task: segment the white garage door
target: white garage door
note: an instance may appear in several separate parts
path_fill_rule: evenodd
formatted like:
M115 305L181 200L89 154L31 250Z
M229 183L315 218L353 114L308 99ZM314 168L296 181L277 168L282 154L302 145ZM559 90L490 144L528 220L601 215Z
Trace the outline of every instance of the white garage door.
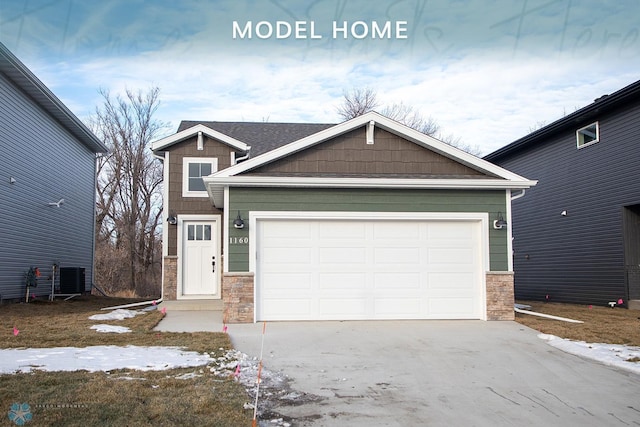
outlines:
M341 220L283 220L268 219L257 221L257 263L256 320L449 319L480 319L483 315L481 221Z

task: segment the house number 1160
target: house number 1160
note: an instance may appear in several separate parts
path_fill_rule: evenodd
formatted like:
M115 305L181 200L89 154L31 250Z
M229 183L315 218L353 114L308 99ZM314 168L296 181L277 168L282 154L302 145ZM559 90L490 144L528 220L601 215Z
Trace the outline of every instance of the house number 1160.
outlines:
M230 237L229 239L229 243L232 244L248 244L249 242L249 237Z

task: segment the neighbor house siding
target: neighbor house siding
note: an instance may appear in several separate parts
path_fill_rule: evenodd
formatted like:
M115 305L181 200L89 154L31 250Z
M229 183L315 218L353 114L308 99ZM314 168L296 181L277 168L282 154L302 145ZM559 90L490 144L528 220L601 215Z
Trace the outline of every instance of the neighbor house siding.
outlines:
M489 218L495 218L498 212L506 212L506 197L504 191L424 190L359 190L337 189L264 189L232 188L229 193L229 207L230 211L228 228L230 239L248 236L248 226L240 230L234 228L231 222L239 210L243 218L248 219L250 211L344 211L367 212L489 212ZM507 244L507 233L503 230L494 230L492 227L489 231L490 247L490 267L492 271L508 271ZM248 251L248 244L229 244L229 271L234 272L249 271Z
M53 263L59 263L61 267L76 267L85 268L87 291L93 282L94 185L95 181L95 154L78 141L0 73L0 138L1 142L0 161L1 178L0 187L0 299L25 297L24 274L32 266L40 268L42 275L38 288L34 289L35 294L49 293L51 281L47 279L51 273ZM63 197L65 203L59 208L47 206L51 202L56 202ZM8 181L11 176L17 181L12 184Z
M624 265L623 206L640 204L640 179L638 164L640 157L640 105L636 104L614 114L592 116L575 122L575 127L512 154L508 154L492 161L516 173L538 181L538 185L528 190L525 197L514 201L512 206L514 247L515 295L517 299L525 299L604 304L627 296ZM580 149L576 147L576 130L597 120L599 122L600 142Z

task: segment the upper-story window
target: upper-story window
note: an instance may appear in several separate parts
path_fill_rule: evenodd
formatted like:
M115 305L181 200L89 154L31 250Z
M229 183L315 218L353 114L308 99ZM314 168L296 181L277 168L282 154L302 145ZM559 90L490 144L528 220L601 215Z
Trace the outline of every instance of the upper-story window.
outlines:
M185 157L183 160L183 176L182 197L207 197L206 189L202 177L207 176L217 171L217 158L211 158Z
M577 136L577 147L579 148L599 142L599 126L598 122L596 122L577 130L576 134Z

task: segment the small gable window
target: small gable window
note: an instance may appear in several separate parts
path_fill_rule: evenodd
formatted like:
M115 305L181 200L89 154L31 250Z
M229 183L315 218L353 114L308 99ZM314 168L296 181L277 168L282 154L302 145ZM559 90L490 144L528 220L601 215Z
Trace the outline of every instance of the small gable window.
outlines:
M598 122L596 122L577 130L577 147L579 148L599 142L599 126Z
M183 160L183 189L182 193L183 197L207 197L206 189L202 177L207 176L217 171L217 158L195 158L185 157Z

